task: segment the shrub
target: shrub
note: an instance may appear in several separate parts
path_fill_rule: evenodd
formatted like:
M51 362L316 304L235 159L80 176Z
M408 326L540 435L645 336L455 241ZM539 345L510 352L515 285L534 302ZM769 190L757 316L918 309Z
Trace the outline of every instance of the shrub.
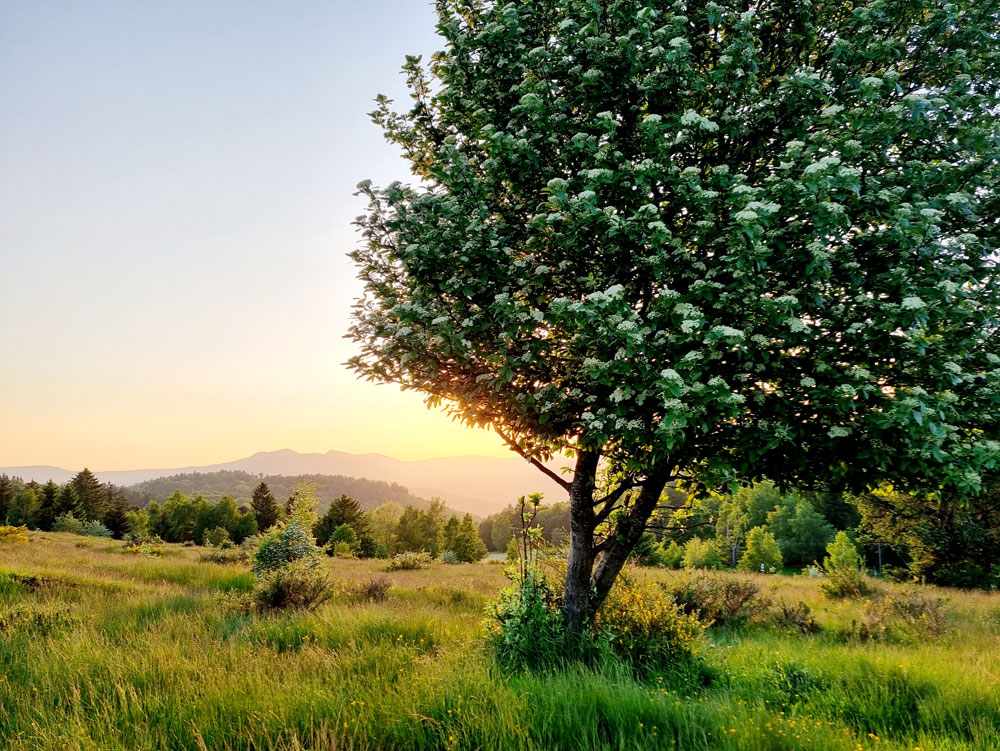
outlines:
M685 544L682 561L684 568L705 569L722 569L722 558L719 551L712 541L697 538L693 538Z
M66 513L57 517L53 524L52 531L59 532L68 532L76 534L82 534L83 527L83 523L70 513Z
M104 524L96 520L87 522L83 525L80 534L87 536L109 538L113 537L113 533Z
M812 615L811 609L807 603L800 601L791 606L783 601L778 604L779 612L775 621L780 625L794 629L802 633L815 633L819 631L819 627Z
M204 545L211 547L220 547L225 543L230 541L229 531L224 527L218 526L205 532L203 538Z
M846 569L835 569L828 572L820 583L820 589L826 596L834 599L867 597L877 590L861 569Z
M152 558L161 557L163 552L163 547L159 544L148 542L137 542L133 541L126 544L123 551L130 554L135 554Z
M207 552L203 553L199 556L199 560L221 564L240 564L249 562L253 553L242 546L229 546L227 547L211 547Z
M771 605L770 599L760 594L760 584L748 578L728 575L686 574L661 585L670 595L684 613L695 616L708 625L742 625L764 613Z
M26 526L0 526L0 544L28 544L29 540Z
M502 591L497 601L490 606L490 619L487 624L489 640L501 662L510 667L536 667L553 664L562 659L565 640L563 617L557 591L542 573L532 566L527 568L523 579L513 579L513 586Z
M828 571L861 568L862 564L860 556L856 548L844 531L839 531L833 541L826 547L828 555L824 562L824 568Z
M335 547L337 543L346 543L350 546L356 545L357 540L357 536L353 528L346 524L341 524L335 528L328 541Z
M440 559L442 563L453 565L461 563L461 562L455 552L451 550L446 550L441 554Z
M358 557L366 559L371 558L388 557L379 555L379 543L372 537L368 535L364 535L359 538L356 551Z
M679 545L677 541L671 541L670 545L663 548L660 557L661 563L665 568L674 569L681 569L684 557L684 549Z
M508 542L505 553L507 561L511 563L516 563L519 561L521 553L519 544L516 537L512 537Z
M355 551L351 543L344 541L334 542L331 552L333 556L340 558L356 558Z
M889 593L866 602L861 622L852 622L848 637L860 641L906 641L931 638L944 634L947 629L946 619L942 599L928 596L918 589L908 588L898 592Z
M389 577L384 575L371 576L366 582L358 584L355 588L355 594L363 600L367 602L382 602L386 600L393 583Z
M629 572L623 572L594 620L594 630L607 635L613 651L629 663L651 667L676 667L677 663L693 658L699 651L700 638L704 627L695 614L686 614L662 589L635 578Z
M292 518L259 537L253 559L253 573L259 577L272 570L299 560L305 560L309 566L316 567L320 565L322 550L316 543L311 532L311 528L305 520Z
M745 549L739 561L739 568L747 571L758 572L767 572L774 573L782 567L782 554L773 534L762 527L754 527L747 535Z
M827 547L828 557L824 560L825 578L819 587L827 596L833 598L856 598L872 594L875 589L861 567L862 562L856 548L845 533L841 530Z
M313 610L333 596L333 590L326 573L307 558L299 558L283 565L266 570L260 575L252 593L254 604L259 610L290 609Z
M428 567L432 561L431 556L425 552L403 552L392 557L388 566L388 571L403 570L420 570Z

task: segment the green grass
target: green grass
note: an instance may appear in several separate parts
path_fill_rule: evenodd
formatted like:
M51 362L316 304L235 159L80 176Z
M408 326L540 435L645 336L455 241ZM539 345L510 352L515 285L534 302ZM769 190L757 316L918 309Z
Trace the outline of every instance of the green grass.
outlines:
M386 602L363 605L350 591L351 585L382 569L378 561L329 560L332 578L342 583L340 594L316 612L247 617L222 613L215 602L218 593L251 586L247 568L198 561L198 549L166 545L167 556L155 559L124 553L116 545L65 534L32 533L30 545L0 547L0 616L28 610L47 617L0 630L0 747L14 751L72 749L661 749L744 751L891 749L895 751L994 751L1000 747L1000 595L933 590L946 600L950 631L935 640L859 644L843 636L864 604L824 600L815 581L800 577L763 577L766 592L776 599L808 602L822 628L818 634L798 634L768 624L708 631L705 658L708 685L668 672L639 680L620 663L511 674L498 667L483 642L484 607L505 582L499 564L435 565L423 571L392 572L393 587ZM676 574L657 571L643 574L664 579Z

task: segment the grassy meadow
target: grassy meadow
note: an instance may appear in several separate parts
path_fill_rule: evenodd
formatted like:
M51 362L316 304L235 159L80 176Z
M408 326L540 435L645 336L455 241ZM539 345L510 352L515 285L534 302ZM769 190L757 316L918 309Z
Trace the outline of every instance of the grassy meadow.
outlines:
M484 562L388 573L394 584L384 602L364 603L352 587L384 571L385 562L330 559L327 564L340 592L315 612L252 616L227 614L218 596L253 586L248 567L200 561L201 548L165 545L162 558L127 553L120 542L68 534L32 532L29 544L0 546L0 747L14 751L110 749L547 749L819 750L994 751L1000 747L1000 595L941 590L949 630L935 638L861 642L848 636L865 603L824 599L814 578L763 576L763 590L776 604L806 602L820 629L808 634L771 620L705 632L705 678L669 673L641 677L611 659L598 666L511 673L500 668L485 645L483 624L487 605L505 583L502 565ZM639 575L667 579L677 572L646 570Z

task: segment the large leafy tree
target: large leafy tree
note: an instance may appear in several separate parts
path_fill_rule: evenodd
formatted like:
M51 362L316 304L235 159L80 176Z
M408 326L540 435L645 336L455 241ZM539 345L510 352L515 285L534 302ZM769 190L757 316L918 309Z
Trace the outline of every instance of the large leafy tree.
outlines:
M564 607L570 627L579 628L604 599L670 481L711 488L763 476L804 487L925 478L934 483L975 490L983 467L996 461L1000 365L995 338L998 291L994 265L998 236L998 61L1000 17L996 2L908 0L715 2L646 0L438 1L437 8L445 48L425 67L417 57L405 61L413 106L399 113L382 97L372 117L409 160L415 180L380 189L362 182L371 210L358 221L365 242L352 254L365 284L351 333L362 349L350 364L361 376L419 391L469 424L494 428L519 452L566 489L573 514ZM559 451L575 457L572 477L552 475L542 462ZM595 489L602 461L618 483Z

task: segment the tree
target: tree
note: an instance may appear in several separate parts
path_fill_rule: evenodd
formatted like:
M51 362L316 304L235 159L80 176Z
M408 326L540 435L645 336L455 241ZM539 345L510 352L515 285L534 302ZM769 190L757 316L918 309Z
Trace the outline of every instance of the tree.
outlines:
M747 571L762 572L772 572L781 568L782 564L782 554L773 534L762 527L755 527L747 533L745 550L739 561L739 567Z
M14 484L10 477L5 474L0 474L0 524L6 524L9 508L11 503L14 499Z
M399 518L394 534L394 552L418 552L424 550L424 536L420 513L417 509L411 506L407 506Z
M7 510L7 524L14 526L26 526L32 529L37 528L37 515L39 508L39 500L35 488L26 486L16 493Z
M350 332L361 350L349 363L359 376L416 390L467 424L491 428L568 494L573 519L563 606L568 627L576 633L601 605L670 482L711 489L764 477L797 487L862 487L889 480L977 490L981 473L998 456L1000 361L994 252L1000 241L1000 140L997 135L999 12L994 4L963 0L947 4L875 0L807 5L782 0L748 9L744 2L678 5L652 0L495 3L478 0L441 0L436 7L445 47L427 69L413 56L404 65L414 104L400 114L381 96L372 118L409 160L415 184L359 185L371 208L358 222L364 241L352 254L365 286ZM572 475L559 476L542 463L562 451L573 457ZM597 488L600 465L616 480Z
M270 529L278 520L280 516L280 510L276 501L268 486L265 482L261 482L253 491L251 505L257 524L258 531L265 532Z
M59 497L60 489L58 485L50 479L40 489L38 495L39 505L37 513L37 520L38 528L45 531L50 531L59 512L60 504Z
M505 511L494 519L491 532L491 541L494 550L501 551L505 550L509 542L513 535L513 531L509 515Z
M393 550L395 531L400 518L403 513L403 508L400 504L393 502L388 502L380 505L367 513L367 519L371 534L375 541L387 551Z
M994 588L1000 585L1000 481L994 476L988 480L985 492L975 495L928 489L901 490L886 486L858 496L854 500L861 514L861 541L885 545L885 554L896 556L908 575L946 586Z
M834 538L836 531L813 507L810 501L798 495L787 495L777 509L767 514L767 530L772 533L780 548L785 565L807 565L823 557L826 545Z
M829 571L857 571L861 566L861 558L855 546L844 531L839 531L834 539L827 547L828 556L824 562L824 567Z
M469 563L478 561L487 556L486 544L481 540L471 515L466 514L460 525L456 525L457 531L454 542L453 550L459 561ZM457 521L456 517L451 517Z
M107 495L106 491L97 478L85 467L70 481L74 488L77 498L76 516L83 521L98 520L102 518L106 507Z
M104 514L102 520L104 525L112 534L116 538L120 539L129 532L128 513L132 508L119 489L110 484L106 485L107 495Z
M443 529L441 546L443 551L449 551L456 552L456 544L459 534L460 524L457 516L452 515L445 524Z

